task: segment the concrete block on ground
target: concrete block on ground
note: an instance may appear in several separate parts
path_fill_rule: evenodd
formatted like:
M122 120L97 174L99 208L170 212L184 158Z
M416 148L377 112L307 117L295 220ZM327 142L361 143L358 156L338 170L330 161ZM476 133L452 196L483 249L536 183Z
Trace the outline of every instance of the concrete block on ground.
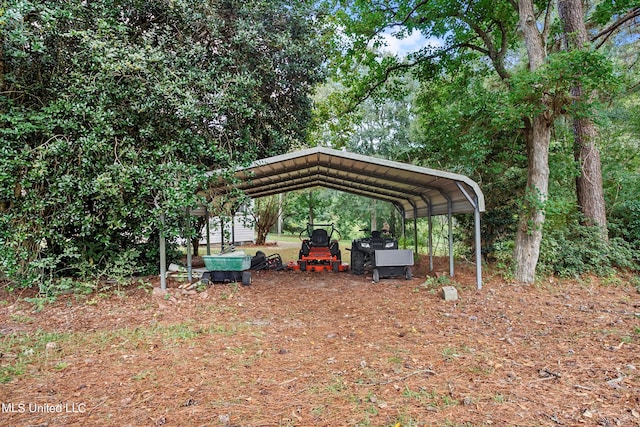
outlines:
M452 286L446 286L442 288L442 294L445 301L454 301L458 299L458 293L456 288Z

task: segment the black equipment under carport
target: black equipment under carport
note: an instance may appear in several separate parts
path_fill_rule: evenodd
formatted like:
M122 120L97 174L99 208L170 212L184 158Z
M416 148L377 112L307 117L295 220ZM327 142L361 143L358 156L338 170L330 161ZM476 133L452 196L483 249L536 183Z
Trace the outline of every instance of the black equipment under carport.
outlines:
M268 256L262 251L257 251L255 256L252 258L251 263L250 270L256 271L263 270L276 270L276 271L285 269L280 255L276 253Z

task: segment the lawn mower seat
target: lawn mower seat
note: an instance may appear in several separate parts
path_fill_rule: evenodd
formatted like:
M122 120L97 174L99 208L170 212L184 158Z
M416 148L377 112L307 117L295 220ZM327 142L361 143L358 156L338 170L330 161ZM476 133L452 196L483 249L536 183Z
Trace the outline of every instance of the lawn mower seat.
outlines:
M312 231L311 240L312 246L329 246L329 237L327 231L323 229L317 229Z

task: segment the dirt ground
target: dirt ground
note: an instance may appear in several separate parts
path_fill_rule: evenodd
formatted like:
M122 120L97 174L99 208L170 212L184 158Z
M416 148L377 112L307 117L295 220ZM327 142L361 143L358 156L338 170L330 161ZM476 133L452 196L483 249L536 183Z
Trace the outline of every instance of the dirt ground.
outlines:
M486 271L482 291L475 288L474 266L458 264L455 279L426 277L422 265L411 280L385 279L375 285L370 276L356 276L346 273L254 272L252 285L218 284L189 291L179 289L180 282L170 282L166 295L158 287L157 279L148 278L152 285L138 285L116 292L61 296L38 312L25 295L0 291L0 367L4 384L0 384L0 426L552 426L640 426L640 292L623 279L558 281L552 279L530 286L514 285ZM455 285L459 300L444 301L441 287ZM436 271L447 270L446 260L438 260Z

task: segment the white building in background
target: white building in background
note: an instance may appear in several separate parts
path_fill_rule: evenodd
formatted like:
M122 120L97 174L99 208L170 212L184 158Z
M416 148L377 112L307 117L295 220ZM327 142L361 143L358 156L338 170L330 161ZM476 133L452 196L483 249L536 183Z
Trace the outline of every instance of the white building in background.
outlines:
M200 238L200 245L205 247L208 242L214 250L218 250L221 246L223 235L225 246L232 244L239 245L255 243L255 228L253 218L250 212L254 202L252 200L249 207L242 205L233 218L229 217L222 218L214 216L209 216L209 227L203 226ZM189 211L191 215L199 217L207 217L208 213L205 208L201 207ZM185 239L181 237L177 239L179 245L185 245ZM209 239L207 239L207 229L209 233Z
M255 230L253 217L251 213L253 209L254 203L251 199L248 204L241 205L235 214L233 218L227 217L222 218L213 216L209 218L209 243L213 246L220 246L224 238L225 245L231 244L236 245L255 243ZM200 245L207 245L207 228L203 227Z
M255 243L255 228L251 220L252 218L243 212L239 212L232 218L226 217L223 224L219 217L213 217L209 219L209 237L211 245L220 245L222 241L223 231L224 229L225 243L230 243L233 241L233 245L240 245L244 244ZM206 227L201 234L200 245L207 245Z

